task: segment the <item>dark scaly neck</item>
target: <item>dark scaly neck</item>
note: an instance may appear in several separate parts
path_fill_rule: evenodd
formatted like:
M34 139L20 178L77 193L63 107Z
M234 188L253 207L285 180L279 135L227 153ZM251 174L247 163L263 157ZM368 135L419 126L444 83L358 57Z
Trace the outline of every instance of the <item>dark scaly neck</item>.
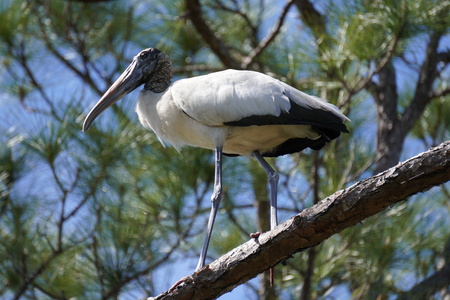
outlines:
M170 86L172 79L172 65L167 55L163 55L165 56L159 59L158 65L152 74L149 81L145 84L144 89L149 90L155 93L160 93L166 90Z

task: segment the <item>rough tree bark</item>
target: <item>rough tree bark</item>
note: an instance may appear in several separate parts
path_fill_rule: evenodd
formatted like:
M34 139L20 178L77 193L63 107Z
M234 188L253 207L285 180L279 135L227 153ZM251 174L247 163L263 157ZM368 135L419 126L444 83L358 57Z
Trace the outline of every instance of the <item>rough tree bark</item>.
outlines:
M370 178L361 181L343 190L337 192L278 226L274 230L261 234L257 239L253 239L234 249L198 272L184 278L178 282L177 286L149 300L174 299L214 299L238 286L273 266L289 258L294 254L317 245L326 239L348 227L352 226L417 193L425 191L450 180L450 140L442 144Z

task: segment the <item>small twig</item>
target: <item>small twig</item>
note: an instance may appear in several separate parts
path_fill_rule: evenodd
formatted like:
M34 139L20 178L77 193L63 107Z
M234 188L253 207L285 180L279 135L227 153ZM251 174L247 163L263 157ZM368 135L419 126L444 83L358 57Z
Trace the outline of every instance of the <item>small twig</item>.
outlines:
M199 0L185 0L185 5L187 9L187 16L192 23L195 28L200 35L208 45L211 50L215 53L221 62L228 68L239 68L240 66L239 62L232 56L227 45L216 34L210 27L206 20L204 18Z
M374 75L381 71L386 65L389 62L393 55L398 44L400 38L400 34L396 34L393 39L389 48L386 53L378 64L372 72L358 83L355 88L351 90L352 95L357 93L364 89L367 84L371 81Z
M430 98L436 98L445 96L449 94L450 94L450 87L448 87L446 88L441 90L435 91L432 92L430 96L432 97Z
M241 67L243 69L247 69L249 65L253 63L254 59L260 55L270 44L278 35L283 25L288 12L294 2L293 0L289 0L285 5L279 18L278 19L277 23L272 30L260 43L257 47L253 49L251 53L246 57L242 60Z
M233 2L236 7L237 8L232 8L227 6L220 0L216 0L217 5L216 5L218 9L220 9L224 11L230 12L230 13L239 15L245 22L247 26L251 29L253 36L256 37L257 35L257 30L258 32L257 26L254 26L249 16L240 9L239 8L239 4L237 1L233 1Z

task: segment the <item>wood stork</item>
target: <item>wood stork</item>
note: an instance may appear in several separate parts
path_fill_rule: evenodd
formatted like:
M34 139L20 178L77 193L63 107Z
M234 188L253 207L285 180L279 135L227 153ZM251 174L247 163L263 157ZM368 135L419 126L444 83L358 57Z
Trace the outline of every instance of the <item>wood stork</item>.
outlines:
M264 74L252 71L227 70L206 75L176 81L172 83L172 66L168 55L154 48L148 48L138 54L127 68L90 111L83 124L83 131L86 132L96 117L126 94L144 84L144 88L139 95L136 111L143 126L155 132L160 141L165 145L169 144L178 149L186 145L215 150L215 171L214 190L211 199L212 205L204 243L196 270L201 269L204 265L215 218L223 194L222 187L222 154L233 156L254 156L267 173L271 190L270 202L271 206L270 220L272 230L277 224L277 191L278 175L262 157L273 157L301 151L308 147L319 151L326 143L338 137L341 132L348 132L344 122L349 119L340 112L338 108L322 99L308 95L282 82Z

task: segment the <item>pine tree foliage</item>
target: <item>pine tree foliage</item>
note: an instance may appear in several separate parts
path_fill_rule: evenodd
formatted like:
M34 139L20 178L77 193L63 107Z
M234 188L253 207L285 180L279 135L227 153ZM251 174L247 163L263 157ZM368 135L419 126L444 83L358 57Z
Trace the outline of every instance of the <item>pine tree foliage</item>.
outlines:
M272 160L280 174L280 219L285 220L336 191L393 166L397 162L450 139L450 83L449 2L436 0L316 1L305 0L269 1L250 0L98 1L5 0L0 3L0 110L2 115L0 145L0 299L135 299L155 295L172 285L157 276L178 271L180 262L191 261L192 271L202 242L213 184L213 162L211 152L200 149L184 149L180 152L162 146L154 135L142 128L134 114L135 92L104 113L87 135L81 132L81 124L86 112L111 84L139 50L153 45L169 54L174 65L175 79L198 75L228 68L257 70L277 78L301 90L327 99L341 108L353 120L348 125L351 133L343 136L319 152L309 151ZM450 281L441 273L450 266L449 185L445 184L375 216L288 260L285 266L276 266L276 288L269 287L267 274L245 286L252 299L315 299L320 298L391 299L414 295L443 300L450 295ZM252 161L245 158L226 158L224 171L225 197L215 228L208 260L216 258L247 240L250 232L268 230L268 194L265 173Z

